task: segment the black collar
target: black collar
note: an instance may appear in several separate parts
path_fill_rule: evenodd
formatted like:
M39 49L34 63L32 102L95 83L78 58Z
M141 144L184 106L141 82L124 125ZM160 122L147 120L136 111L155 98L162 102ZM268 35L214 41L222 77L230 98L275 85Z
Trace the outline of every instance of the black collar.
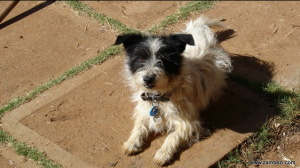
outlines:
M141 99L142 97L143 101L169 101L170 99L168 96L167 98L165 94L163 95L156 95L150 92L145 92L141 94Z

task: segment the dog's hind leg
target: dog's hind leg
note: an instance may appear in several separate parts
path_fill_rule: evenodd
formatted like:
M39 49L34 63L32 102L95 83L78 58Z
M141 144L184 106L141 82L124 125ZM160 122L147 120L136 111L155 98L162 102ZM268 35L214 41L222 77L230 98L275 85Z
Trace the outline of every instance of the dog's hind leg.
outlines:
M124 150L126 155L133 155L139 152L144 143L144 140L148 137L149 131L148 127L145 122L145 120L140 119L136 119L135 122L134 127L129 138L123 145L123 150Z

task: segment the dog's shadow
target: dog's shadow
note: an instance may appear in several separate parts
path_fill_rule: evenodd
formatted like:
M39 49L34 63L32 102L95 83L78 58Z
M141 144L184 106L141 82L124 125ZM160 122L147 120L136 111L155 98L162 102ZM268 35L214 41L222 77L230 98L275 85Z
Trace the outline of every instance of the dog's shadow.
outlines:
M201 118L204 127L209 129L212 133L218 129L226 128L230 128L230 129L240 133L245 133L252 132L256 131L263 121L270 117L274 116L275 114L268 110L262 110L262 107L270 108L270 103L265 99L261 96L257 95L260 93L254 93L241 84L234 79L230 78L228 81L228 87L224 91L222 95L218 101L212 102L209 106L205 111L201 112ZM241 77L250 81L254 83L265 83L270 82L273 76L274 64L266 62L252 56L246 56L234 54L230 54L232 59L234 68L230 76L234 76L237 78ZM246 122L241 125L239 123L241 122ZM255 120L250 120L251 116Z
M245 86L238 82L232 78L227 79L228 87L224 91L222 95L218 101L212 102L209 106L205 111L201 112L201 119L204 127L209 129L212 133L219 129L225 128L229 128L237 132L242 133L252 132L256 131L260 124L268 118L273 116L274 114L267 110L261 111L261 106L268 106L268 102L256 94L249 90L245 89ZM230 75L237 78L241 77L255 83L265 83L270 82L273 77L274 73L274 64L259 59L253 56L249 55L245 55L233 54L231 52L230 56L232 61L233 69ZM235 31L230 29L230 30L216 32L217 40L221 43L236 36ZM245 121L246 118L250 118L252 117L256 119L254 121L250 120ZM240 122L245 122L241 126ZM256 117L252 116L256 115Z

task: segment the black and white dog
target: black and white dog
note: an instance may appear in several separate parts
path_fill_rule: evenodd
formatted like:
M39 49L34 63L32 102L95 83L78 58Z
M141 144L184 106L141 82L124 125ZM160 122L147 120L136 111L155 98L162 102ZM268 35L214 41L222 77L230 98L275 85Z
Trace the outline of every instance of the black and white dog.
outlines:
M201 15L198 19L187 24L186 30L180 34L173 34L166 36L162 36L134 34L121 35L117 37L115 44L123 44L127 54L125 61L125 78L128 84L133 89L133 101L137 103L133 116L135 120L134 127L128 140L124 143L123 148L126 155L131 155L140 151L149 133L153 132L157 133L165 131L169 134L160 149L156 153L154 157L155 164L162 165L171 160L175 152L183 145L189 145L198 141L202 130L199 118L199 111L203 110L209 104L210 100L218 98L222 89L226 84L225 80L227 72L231 72L231 61L229 56L217 43L215 35L211 32L210 28L225 28L219 21L211 20Z

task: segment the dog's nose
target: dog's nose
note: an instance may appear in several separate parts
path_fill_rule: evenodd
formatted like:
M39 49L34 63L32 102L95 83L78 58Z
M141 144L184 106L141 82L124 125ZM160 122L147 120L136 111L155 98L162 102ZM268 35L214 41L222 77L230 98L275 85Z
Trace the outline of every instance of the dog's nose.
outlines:
M147 75L143 77L143 80L146 85L152 84L154 82L156 75L154 74L150 74L152 75Z

